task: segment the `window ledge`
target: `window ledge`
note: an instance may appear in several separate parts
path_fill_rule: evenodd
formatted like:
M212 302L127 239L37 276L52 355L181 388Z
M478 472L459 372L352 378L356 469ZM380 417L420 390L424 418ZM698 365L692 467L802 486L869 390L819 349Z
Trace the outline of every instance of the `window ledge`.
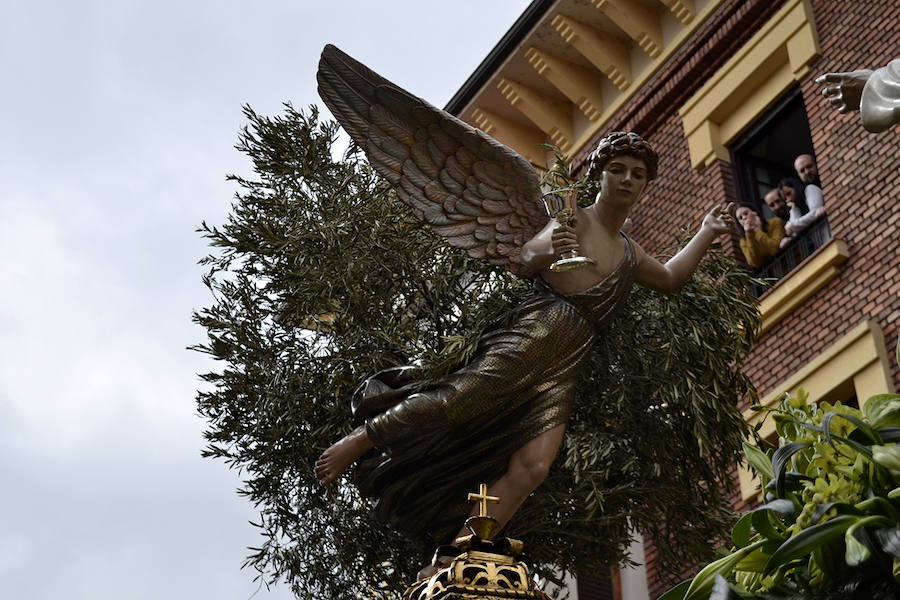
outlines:
M846 261L849 255L846 243L842 239L832 238L784 278L780 280L760 298L761 323L759 333L761 335L798 307L808 298L838 275L840 265Z

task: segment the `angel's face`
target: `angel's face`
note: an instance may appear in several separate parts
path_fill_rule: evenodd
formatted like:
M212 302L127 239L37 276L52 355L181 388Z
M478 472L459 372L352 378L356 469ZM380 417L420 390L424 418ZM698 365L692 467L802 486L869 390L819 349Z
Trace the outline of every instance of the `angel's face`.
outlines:
M618 155L610 159L603 168L599 177L601 188L597 200L606 202L623 203L629 208L639 197L647 183L647 170L645 162L638 158L628 155Z

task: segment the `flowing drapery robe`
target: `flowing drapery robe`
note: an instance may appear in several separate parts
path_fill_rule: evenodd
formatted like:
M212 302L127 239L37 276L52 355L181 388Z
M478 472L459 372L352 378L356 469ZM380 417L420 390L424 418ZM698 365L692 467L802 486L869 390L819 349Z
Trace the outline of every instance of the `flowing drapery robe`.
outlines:
M509 324L483 334L473 358L464 366L438 380L422 383L415 368L396 368L383 371L365 381L353 396L354 419L364 424L375 448L357 462L356 482L364 496L374 499L376 515L404 534L426 544L449 543L471 509L466 494L482 483L491 483L503 476L512 453L534 438L568 421L579 367L596 340L598 329L608 324L625 302L634 280L636 261L633 246L624 233L625 251L622 260L608 276L587 290L564 296L556 293L541 279L536 280L535 292L515 309Z

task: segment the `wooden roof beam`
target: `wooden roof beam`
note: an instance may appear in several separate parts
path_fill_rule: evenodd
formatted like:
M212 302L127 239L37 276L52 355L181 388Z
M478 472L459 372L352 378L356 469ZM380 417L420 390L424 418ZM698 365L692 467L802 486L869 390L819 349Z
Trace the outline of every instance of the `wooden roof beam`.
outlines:
M505 78L501 78L497 86L502 95L508 100L510 104L522 113L547 135L554 144L564 151L569 149L574 141L574 134L572 123L570 105L556 101L518 82Z
M546 167L546 153L537 146L547 142L545 134L538 129L519 123L483 109L475 107L472 113L475 125L487 134L493 137L500 142L512 148L532 163L542 167Z
M661 54L663 47L663 41L659 13L634 0L591 0L592 4L606 15L617 26L637 43L651 58L655 58Z
M566 42L573 47L610 79L618 89L624 90L632 83L631 64L629 52L625 44L612 36L597 30L566 15L557 14L551 22Z
M571 63L546 51L531 46L526 51L524 56L538 72L557 88L583 112L591 121L595 121L601 114L603 107L601 90L602 82L592 71Z

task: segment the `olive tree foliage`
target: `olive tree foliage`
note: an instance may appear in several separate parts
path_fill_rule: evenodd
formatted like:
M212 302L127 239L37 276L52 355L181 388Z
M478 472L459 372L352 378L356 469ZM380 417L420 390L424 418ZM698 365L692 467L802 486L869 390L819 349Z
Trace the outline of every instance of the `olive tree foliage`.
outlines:
M261 539L245 562L266 582L285 580L299 598L398 597L433 549L417 547L378 522L352 483L352 469L327 491L318 484L312 468L320 452L351 429L349 397L362 379L389 366L416 363L433 379L469 359L483 330L505 319L512 307L529 293L531 284L452 248L418 221L352 146L340 161L332 157L337 125L320 120L315 107L300 111L286 104L282 115L267 118L245 107L247 122L236 147L253 161L252 177L229 176L238 188L228 220L222 226L200 226L212 252L200 261L208 268L204 280L214 299L193 317L206 331L207 340L194 348L216 359L197 398L199 413L207 421L205 456L222 459L243 476L242 493L258 508ZM622 560L634 530L656 540L662 567L673 572L709 554L710 542L731 526L729 469L739 460L744 423L734 403L753 389L740 367L758 325L758 308L745 292L750 278L729 258L713 251L679 295L666 296L635 288L623 313L603 335L581 371L574 414L550 477L526 502L505 532L524 541L538 572L596 573Z

